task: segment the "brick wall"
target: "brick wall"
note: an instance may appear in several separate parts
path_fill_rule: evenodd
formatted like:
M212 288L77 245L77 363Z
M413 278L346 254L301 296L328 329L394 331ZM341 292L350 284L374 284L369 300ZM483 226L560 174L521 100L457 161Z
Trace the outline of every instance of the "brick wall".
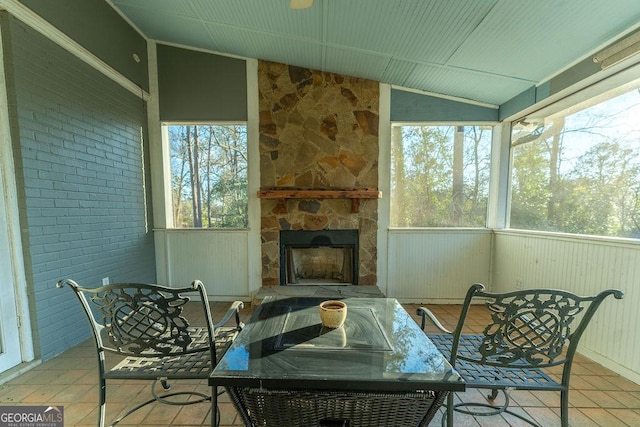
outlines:
M150 208L149 182L144 174L141 135L146 133L146 108L142 100L14 18L5 16L5 52L13 143L29 293L33 297L36 349L45 360L89 337L89 330L78 303L69 289L56 289L55 282L67 276L86 286L100 286L102 277L109 277L111 281L155 281L155 262Z

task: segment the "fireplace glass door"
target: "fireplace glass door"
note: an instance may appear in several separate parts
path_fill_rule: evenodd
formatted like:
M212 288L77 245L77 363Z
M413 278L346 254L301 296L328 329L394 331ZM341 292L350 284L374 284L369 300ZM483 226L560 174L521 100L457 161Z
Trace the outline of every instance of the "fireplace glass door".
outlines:
M280 235L280 285L294 284L298 285L341 284L358 284L358 230L354 229L345 230L320 230L316 231L302 230L281 230Z
M326 283L347 283L349 284L353 282L353 248L315 247L310 248L290 248L286 251L287 277L287 283L292 284L300 284L311 283L315 284Z

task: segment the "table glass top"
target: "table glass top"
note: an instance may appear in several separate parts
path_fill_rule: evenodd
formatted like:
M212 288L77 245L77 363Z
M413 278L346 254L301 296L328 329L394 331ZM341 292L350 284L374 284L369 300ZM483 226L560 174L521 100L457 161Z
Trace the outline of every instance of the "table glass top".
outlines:
M375 351L392 351L389 341L386 337L383 329L373 310L368 307L351 307L348 311L349 321L339 328L333 329L325 328L319 321L318 307L303 307L289 306L282 325L282 329L277 338L275 344L275 349L283 349L287 348L317 350L327 349L340 350L352 350L357 349Z
M312 388L363 390L406 391L423 389L462 390L464 386L459 376L400 304L392 298L346 298L342 300L347 304L347 319L342 327L335 329L324 328L320 321L318 304L324 299L312 298L286 298L268 297L256 308L251 319L236 339L211 375L209 381L210 385L222 385L285 388Z

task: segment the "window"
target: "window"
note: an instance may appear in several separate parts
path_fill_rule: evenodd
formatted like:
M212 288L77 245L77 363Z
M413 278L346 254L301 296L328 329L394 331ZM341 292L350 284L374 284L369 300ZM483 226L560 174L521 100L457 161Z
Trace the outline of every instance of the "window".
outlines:
M627 86L624 92L610 93L561 113L539 118L526 118L513 125L512 133L512 161L510 226L514 228L606 236L640 238L640 119L640 90L636 88L630 91Z
M170 143L172 202L175 228L244 228L248 227L247 166L247 137L246 124L166 124Z
M486 222L492 131L491 126L419 126L393 125L392 131L391 174L391 226L398 227L484 227Z

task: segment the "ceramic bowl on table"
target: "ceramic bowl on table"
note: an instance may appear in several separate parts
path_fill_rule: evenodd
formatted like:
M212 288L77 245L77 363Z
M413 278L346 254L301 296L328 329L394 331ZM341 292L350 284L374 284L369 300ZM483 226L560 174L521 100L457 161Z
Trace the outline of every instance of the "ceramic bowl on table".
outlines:
M332 329L341 327L345 322L347 315L347 306L344 302L336 300L323 301L319 306L321 321L324 327Z

